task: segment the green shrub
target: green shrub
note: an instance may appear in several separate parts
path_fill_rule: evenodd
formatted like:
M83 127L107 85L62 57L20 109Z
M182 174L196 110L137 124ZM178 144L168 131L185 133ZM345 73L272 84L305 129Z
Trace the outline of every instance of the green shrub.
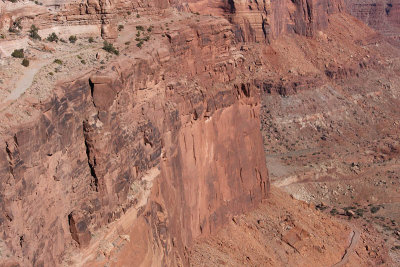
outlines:
M140 25L135 27L137 28L136 29L139 31L144 31L144 27Z
M148 32L152 32L153 28L153 26L150 26L147 30Z
M118 25L118 31L122 31L124 28L124 26L122 25Z
M380 207L378 206L373 206L373 208L372 206L370 210L371 212L372 213L377 213L380 209Z
M103 49L108 52L111 53L116 54L114 55L119 55L119 51L113 46L114 45L106 41L104 41Z
M81 63L85 65L86 63L86 61L85 60L81 60Z
M94 38L93 37L89 37L88 41L89 43L93 43L94 42Z
M54 62L55 63L61 65L62 65L63 62L59 59L55 59Z
M56 33L53 32L53 33L48 36L47 39L49 42L58 42L59 39Z
M28 67L30 62L29 61L28 59L24 58L21 64L26 67Z
M339 213L338 212L336 208L332 208L330 212L331 215L335 215Z
M138 14L135 16L138 18L140 18L140 15Z
M24 50L22 49L15 49L11 55L12 57L17 58L24 58Z
M38 30L39 30L35 25L31 25L31 27L29 31L29 35L32 39L37 40L41 40L41 36L38 34Z
M18 21L13 22L12 26L9 28L9 32L15 33L19 33L22 29L21 21L20 20L16 20Z
M75 35L71 35L69 38L70 43L75 43L77 41L77 37Z

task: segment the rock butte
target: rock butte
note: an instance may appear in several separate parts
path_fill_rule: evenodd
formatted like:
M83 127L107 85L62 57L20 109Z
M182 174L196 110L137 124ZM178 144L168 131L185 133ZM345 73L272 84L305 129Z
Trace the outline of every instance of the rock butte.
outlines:
M17 101L8 101L7 90L2 88L4 99L0 113L0 265L11 266L239 266L322 265L346 264L361 266L396 263L395 256L390 255L383 239L374 229L364 230L357 224L351 225L315 210L314 205L295 200L269 184L272 173L274 183L302 199L306 198L291 187L294 182L304 182L319 176L304 169L292 175L281 161L267 153L270 147L285 152L283 125L295 125L287 134L291 138L304 133L308 143L321 148L328 137L334 145L343 145L345 137L357 141L357 130L342 134L338 133L356 127L361 133L360 119L352 108L353 104L378 105L382 93L393 119L384 121L388 130L397 134L399 83L400 67L397 29L399 5L394 2L385 16L391 26L370 25L391 39L387 40L347 12L369 23L357 3L332 0L258 1L215 0L189 1L131 1L121 0L51 1L43 0L40 5L27 1L0 3L0 29L8 35L1 41L0 59L15 65L15 78L24 70L10 55L15 48L25 48L32 60L51 60L63 56L64 63L54 63L37 71L36 78ZM26 33L33 23L39 28L39 34L44 37L53 32L66 40L74 33L80 38L77 45L30 40ZM106 54L97 40L91 47L80 42L87 37L101 37L119 48L119 56ZM361 88L358 97L346 92L346 84L372 85L377 79L385 90L367 91ZM381 148L382 154L398 157L398 143L393 141L389 150ZM338 124L337 136L324 131L329 128L327 119ZM4 85L12 87L14 80L4 70ZM144 35L150 39L140 48L134 44ZM19 24L22 29L19 34L8 33L9 28ZM331 113L348 114L353 120L342 120ZM373 125L381 137L387 133L368 120L365 125ZM368 8L378 19L383 16ZM330 171L315 169L324 174Z

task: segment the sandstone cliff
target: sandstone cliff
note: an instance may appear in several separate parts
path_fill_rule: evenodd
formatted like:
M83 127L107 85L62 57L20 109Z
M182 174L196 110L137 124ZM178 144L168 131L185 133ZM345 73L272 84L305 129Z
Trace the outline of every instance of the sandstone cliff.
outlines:
M274 96L283 102L288 96L332 80L355 77L378 60L367 58L367 52L358 47L370 41L371 32L346 15L342 15L342 2L331 0L279 1L97 1L43 1L48 12L41 7L27 9L21 5L1 16L2 25L6 27L19 20L23 26L21 33L10 35L12 49L35 20L42 36L55 31L64 37L76 33L84 37L100 35L113 41L120 50L119 57L104 56L107 63L97 62L92 69L79 69L81 75L65 77L40 97L28 89L23 96L1 110L0 147L0 228L2 235L0 242L1 264L28 266L45 266L72 265L103 266L106 262L119 266L134 265L151 266L187 266L196 240L213 235L235 215L250 211L269 196L269 181L260 126L261 93ZM357 39L339 39L335 42L323 32L336 22L343 28L354 28L366 33ZM148 46L140 47L134 44L139 18L150 27L146 31L155 33ZM321 43L328 44L324 54L333 52L327 64L318 53ZM355 58L348 53L337 61L343 50L339 41L351 47ZM345 243L342 236L332 241L336 249ZM118 35L118 23L124 24L125 30ZM101 44L91 51L101 51ZM266 42L276 43L267 47Z
M364 22L369 26L375 29L384 35L394 39L396 44L399 45L400 43L400 1L396 0L392 0L384 1L386 0L378 1L374 0L370 1L360 1L346 0L346 6L349 13L358 18Z
M37 106L37 114L28 122L5 128L1 138L1 220L4 254L23 265L57 265L63 263L76 264L70 252L76 245L84 252L97 242L92 240L102 228L134 209L145 224L140 231L153 233L140 243L149 249L147 255L161 255L158 263L173 264L186 262L185 252L196 237L212 233L232 215L249 210L267 196L269 186L259 125L259 92L251 75L254 59L251 54L246 58L235 44L230 26L224 19L203 19L198 24L186 19L187 25L163 38L157 48L150 49L134 59L123 57L105 69L62 83L56 88L52 97Z
M289 33L295 33L308 36L314 36L316 31L326 28L328 24L328 15L339 12L343 9L343 5L341 1L333 0L314 1L310 0L302 1L244 1L203 0L201 1L188 1L189 9L205 14L212 14L226 16L235 26L235 35L237 40L243 41L268 42L279 37L281 35Z

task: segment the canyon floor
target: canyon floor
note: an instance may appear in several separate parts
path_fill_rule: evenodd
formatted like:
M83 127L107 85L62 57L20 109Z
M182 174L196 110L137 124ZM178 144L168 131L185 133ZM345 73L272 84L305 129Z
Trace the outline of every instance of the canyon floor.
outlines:
M174 260L172 265L180 265L183 261L170 249L180 246L190 266L400 266L400 47L347 13L330 14L327 27L311 36L288 34L264 43L229 41L231 30L225 18L168 8L158 13L128 14L120 25L113 43L119 54L105 52L102 38L79 37L76 42L20 39L17 34L10 34L4 47L9 48L24 42L25 55L30 61L30 67L22 67L20 58L0 57L0 134L13 136L5 141L4 172L14 179L18 172L13 169L26 163L19 161L19 143L13 131L43 115L43 121L62 118L61 131L73 122L67 120L77 113L75 130L83 137L66 148L44 148L34 162L23 169L35 168L44 161L47 165L25 175L30 176L46 169L42 176L52 181L25 191L26 181L20 183L22 189L8 192L4 188L19 188L8 178L3 189L14 209L22 214L26 205L20 204L24 192L36 201L39 189L56 195L64 192L58 176L86 178L73 185L67 198L72 203L63 211L63 221L48 222L42 214L50 214L50 205L39 212L40 216L33 225L60 232L61 237L46 249L57 251L48 258L62 266L131 266L138 261L142 266L163 265L166 254ZM245 119L236 122L236 117L253 118L260 104L260 127L268 172L271 188L259 205L231 218L216 230L211 230L211 220L219 221L218 209L191 197L198 194L233 210L236 204L226 204L233 193L226 188L234 184L218 181L190 184L171 179L176 167L189 177L202 162L208 168L209 142L195 142L208 134L217 140L223 133L229 136L232 124L248 125ZM4 233L0 248L0 265L9 266L19 263L27 266L41 254L24 243L29 238L49 238L40 234L43 230L32 233L26 222L15 218L6 206L3 213L15 236ZM101 80L114 70L126 84L106 108L92 101L96 84L90 73L102 73ZM206 108L196 110L197 99L205 99L208 91L210 99L221 101L221 108L236 112L234 117L218 115L220 129L214 136L196 123L209 123L209 103L204 100ZM103 171L108 179L104 183L111 197L103 202L107 208L98 213L91 201L98 199L97 179ZM85 224L81 233L71 227L72 210L80 205L91 211L76 217L85 223L92 220L91 228ZM177 198L189 206L170 208L170 214L177 212L181 225L168 225L172 219L163 205ZM148 161L133 167L119 157L120 149L138 145L125 154ZM260 103L250 102L254 94L243 82L239 88L235 82L249 75L260 95ZM47 99L66 99L63 93L72 99L65 117L60 103L51 112ZM228 109L232 103L225 99L222 90L225 86L234 88L235 101L247 108ZM137 72L127 73L123 66L127 62L140 62ZM192 246L188 248L172 238L167 225L177 233L180 238ZM124 191L114 189L126 182L131 202L126 205ZM165 184L182 190L164 196L161 192ZM256 186L266 190L258 168L250 168L260 180ZM187 63L170 62L170 50ZM122 173L108 169L118 163L128 169ZM74 172L75 162L71 163L74 158L86 169ZM37 144L25 137L35 154L39 149ZM231 175L228 171L219 169L218 161L216 174ZM250 134L244 131L244 144L250 143ZM166 143L179 149L157 149ZM156 123L143 126L148 115ZM227 66L234 66L243 72L229 72ZM50 143L51 131L46 131L44 140ZM183 128L175 141L174 129ZM127 175L134 177L123 182L117 180ZM197 58L205 57L204 63L196 65ZM80 114L79 107L92 104ZM120 126L111 124L119 120L126 124ZM90 239L84 247L81 237ZM86 86L74 82L82 78ZM72 97L82 92L82 100ZM107 142L117 146L112 152ZM177 154L184 159L173 162ZM180 71L188 74L180 80ZM89 173L96 182L88 182ZM202 234L208 226L211 234ZM188 237L179 234L188 230ZM239 150L226 155L241 154ZM135 99L130 104L128 94ZM252 144L242 151L252 150ZM250 201L254 192L249 189ZM120 134L120 139L110 139ZM242 166L239 170L242 179Z

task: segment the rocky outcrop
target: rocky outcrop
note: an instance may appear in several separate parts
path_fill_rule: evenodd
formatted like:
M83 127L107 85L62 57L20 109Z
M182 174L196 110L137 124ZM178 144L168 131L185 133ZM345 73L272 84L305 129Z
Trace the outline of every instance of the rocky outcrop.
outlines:
M346 0L346 7L349 13L366 23L369 26L375 29L379 32L386 36L390 37L396 41L397 45L400 45L400 1L396 0L364 0L362 1Z
M237 26L235 32L237 40L246 41L254 41L258 42L269 41L276 38L285 33L295 33L308 36L314 36L316 31L326 28L328 23L328 15L339 12L343 9L341 0L326 0L322 1L318 0L273 1L238 1L210 0L196 1L189 1L190 10L206 14L208 13L225 16Z
M151 232L147 241L135 240L142 247L152 247L161 257L154 260L165 263L187 263L186 252L196 237L212 233L231 216L249 210L267 196L269 186L259 125L259 92L255 85L253 71L254 57L250 54L246 58L235 44L230 24L225 19L208 19L195 24L188 21L179 33L170 33L160 49L143 53L141 57L133 59L125 58L96 73L92 73L70 82L61 83L52 97L38 106L40 114L28 123L9 128L1 138L0 155L0 194L1 198L0 215L4 255L24 266L54 266L62 263L74 264L70 251L84 250L93 243L95 233L136 207L142 222L141 233ZM147 171L159 170L148 200L141 204L137 195L137 183L143 180Z

